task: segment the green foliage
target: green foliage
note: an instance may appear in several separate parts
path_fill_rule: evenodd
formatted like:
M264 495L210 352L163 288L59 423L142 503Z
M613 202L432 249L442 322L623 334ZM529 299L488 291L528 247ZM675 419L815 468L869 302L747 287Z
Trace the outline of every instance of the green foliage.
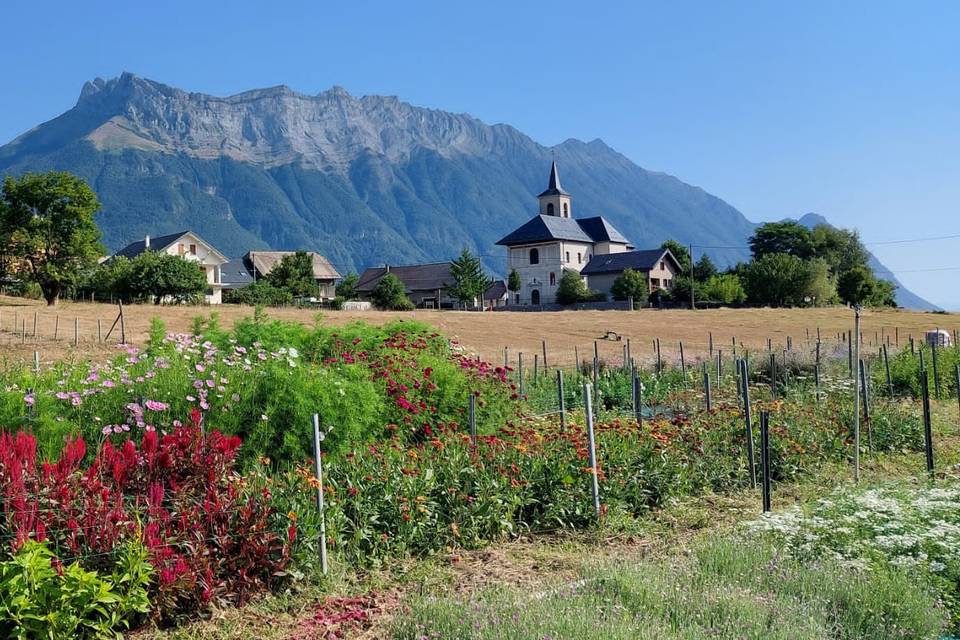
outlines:
M692 554L665 560L644 560L637 566L622 561L589 566L576 584L546 588L536 597L517 589L487 589L463 602L453 596L415 597L407 614L395 620L393 637L397 640L418 640L424 638L470 638L474 640L592 638L599 640L692 640L701 638L787 640L802 638L809 640L873 640L877 638L936 638L944 628L944 617L934 598L908 575L884 568L865 574L850 570L834 560L797 561L769 543L724 538L697 545Z
M126 281L118 281L114 285L123 298L135 300L151 300L156 304L169 300L175 302L199 302L208 286L206 273L199 263L174 255L153 251L145 251L129 261L129 271Z
M484 292L491 286L492 280L484 271L479 259L471 254L468 249L464 249L459 257L451 263L450 271L453 282L448 288L450 295L464 304L475 305L482 302Z
M806 227L794 221L764 223L758 227L749 241L753 259L757 260L766 255L777 254L787 254L804 260L814 256L814 245L810 230Z
M311 255L304 251L298 251L293 254L285 255L272 268L266 278L273 287L287 291L294 297L315 296L318 291L313 270L313 261Z
M810 303L815 306L829 305L837 301L837 289L827 261L818 257L807 261L807 278L805 298L810 298Z
M515 293L519 291L522 285L520 274L517 270L512 268L509 274L507 282L507 286L508 290Z
M781 305L801 305L808 289L809 271L805 262L797 256L785 253L766 253L747 265L743 273L743 285L749 300L755 303L771 303Z
M589 301L594 298L594 293L587 286L580 274L574 271L564 271L558 283L556 295L557 302L561 304L572 304Z
M371 297L375 305L382 310L410 310L414 308L413 304L407 296L405 286L401 280L395 275L391 273L387 273L377 284L371 294Z
M710 276L704 283L702 288L701 295L704 299L715 302L720 302L726 304L736 304L744 302L747 296L738 276L734 274L723 274Z
M355 273L349 273L337 284L335 293L337 298L341 298L344 300L354 300L358 298L357 287L359 280L359 275Z
M632 297L637 303L647 298L648 292L647 278L644 274L631 269L625 269L621 275L616 278L611 288L611 293L616 300L625 300Z
M677 241L672 239L668 239L661 244L661 248L669 250L677 260L681 268L680 273L688 275L691 273L692 261L690 253L688 248Z
M96 572L84 570L77 562L61 567L54 567L54 554L42 543L29 540L10 559L0 563L0 630L4 637L26 640L64 638L93 639L120 639L122 630L130 627L131 622L149 611L147 592L153 570L147 559L147 552L142 546L130 544L122 550L112 575L103 576Z
M699 282L705 282L718 273L717 269L710 257L704 253L694 266L693 273L695 279Z
M223 291L223 302L229 303L243 304L253 306L279 306L293 304L293 295L289 290L276 287L268 279L261 279L247 286L237 289Z
M840 274L837 284L837 293L843 301L852 304L859 304L867 306L896 306L893 296L894 288L891 282L876 279L868 266L857 266Z
M93 269L104 250L100 242L100 231L94 221L94 214L101 208L96 196L83 179L65 172L51 172L43 174L25 174L18 179L6 177L0 197L0 237L7 255L15 258L19 266L19 276L39 284L48 305L54 305L65 289L77 283L85 273Z

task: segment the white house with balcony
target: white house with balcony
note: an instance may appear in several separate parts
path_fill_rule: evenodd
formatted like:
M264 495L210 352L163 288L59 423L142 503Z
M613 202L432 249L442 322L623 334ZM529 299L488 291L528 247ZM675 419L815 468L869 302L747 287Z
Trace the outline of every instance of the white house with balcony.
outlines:
M539 195L539 214L496 243L508 247L508 269L517 271L521 279L521 289L517 292L511 292L510 304L537 305L555 303L558 284L564 271L582 272L594 256L629 252L634 248L625 237L601 216L579 219L573 219L571 195L561 188L556 162L552 163L547 190Z
M144 239L131 243L115 254L115 256L123 256L131 259L146 251L155 251L177 256L189 261L197 262L205 272L208 286L205 295L205 301L210 304L220 304L222 300L222 287L221 266L230 261L227 257L191 230L151 238L148 234Z

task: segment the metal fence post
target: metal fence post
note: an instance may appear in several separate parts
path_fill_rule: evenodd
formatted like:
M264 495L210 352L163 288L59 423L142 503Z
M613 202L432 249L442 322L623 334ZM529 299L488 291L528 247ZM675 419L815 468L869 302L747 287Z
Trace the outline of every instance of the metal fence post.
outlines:
M562 370L558 369L557 372L557 380L558 400L560 424L561 430L565 430L565 419L566 417L563 374Z
M598 520L601 514L599 493L598 474L596 455L594 423L592 408L591 390L589 385L584 385L583 392L585 411L585 416L587 427L589 452L589 463L591 471L591 488L594 510Z
M470 433L471 443L471 447L476 447L477 441L476 407L476 395L472 392L469 396L468 415Z
M769 412L763 411L760 416L761 438L761 456L762 478L762 506L763 512L767 512L771 511L771 487L770 470L769 447Z
M920 372L921 380L922 406L923 412L924 434L925 453L926 469L929 476L933 478L934 472L934 457L932 437L931 415L929 391L929 380L925 368L921 368Z
M741 360L741 375L744 403L745 430L748 465L752 488L756 489L756 473L755 462L754 441L752 425L751 406L747 366L745 361Z
M706 410L709 411L712 409L712 399L711 392L710 377L707 365L704 362L703 369L703 382L705 397Z
M854 456L854 481L859 483L860 475L860 409L859 405L860 401L860 375L853 375L853 362L859 361L860 325L860 307L858 305L854 307L855 315L855 329L850 335L849 333L851 344L848 344L848 352L850 355L850 372L854 379L854 404L853 411L854 431L853 436Z
M321 437L318 414L314 413L312 417L314 442L315 466L315 476L317 483L317 504L320 515L321 559L321 567L324 575L328 575L328 565L326 531L322 464L321 455Z

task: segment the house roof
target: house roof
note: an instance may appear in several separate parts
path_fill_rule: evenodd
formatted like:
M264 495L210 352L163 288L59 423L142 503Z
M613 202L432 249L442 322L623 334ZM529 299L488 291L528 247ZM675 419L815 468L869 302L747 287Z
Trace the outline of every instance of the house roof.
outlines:
M506 282L503 280L496 280L486 290L483 295L483 300L497 300L501 299L506 295L508 290Z
M419 265L392 266L368 268L360 275L357 286L359 292L370 293L387 273L391 273L403 282L408 292L413 291L430 291L447 288L454 281L450 273L451 262L442 262Z
M244 258L233 258L228 262L221 266L221 281L225 289L235 288L242 288L254 282L253 275Z
M296 251L250 251L243 257L248 266L254 269L262 276L266 276L283 257L296 254ZM313 274L315 279L338 279L342 276L325 257L314 252L305 252L312 257Z
M548 188L537 197L540 197L554 195L570 195L565 191L563 190L560 184L556 162L555 159L552 163L550 175L549 177Z
M207 246L225 262L230 260L211 244L203 239L196 233L189 230L185 230L174 233L150 238L150 243L149 250L162 251L172 245L185 235L190 234ZM146 245L146 238L128 244L113 256L123 256L132 259L139 255L149 248Z
M609 273L618 273L628 269L639 271L648 271L655 267L666 255L678 268L679 264L670 251L662 248L653 249L607 254L595 254L580 273L586 275Z
M506 246L511 246L558 240L564 240L590 243L608 241L627 244L627 239L607 221L601 217L597 217L581 219L565 218L556 216L538 215L500 240L496 244Z

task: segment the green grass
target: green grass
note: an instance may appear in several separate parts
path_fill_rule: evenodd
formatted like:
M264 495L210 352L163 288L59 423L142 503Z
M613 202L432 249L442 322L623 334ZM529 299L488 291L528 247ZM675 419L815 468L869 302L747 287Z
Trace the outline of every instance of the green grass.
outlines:
M785 557L774 548L761 544L750 546L721 539L702 545L690 558L670 561L649 561L633 566L604 565L585 572L583 580L535 593L499 589L487 590L468 602L442 597L420 597L412 603L409 614L400 617L393 628L394 639L530 640L592 638L600 640L689 639L817 639L936 638L946 625L946 616L931 594L905 575L891 570L854 572L826 560L812 565Z

